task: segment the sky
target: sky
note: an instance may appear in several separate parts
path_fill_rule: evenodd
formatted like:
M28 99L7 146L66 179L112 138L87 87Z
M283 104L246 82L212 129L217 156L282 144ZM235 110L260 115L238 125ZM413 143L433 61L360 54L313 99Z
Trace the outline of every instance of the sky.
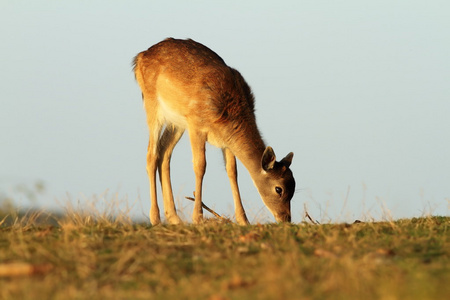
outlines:
M107 207L114 203L122 212L148 221L149 202L149 185L145 168L148 136L139 88L134 79L130 63L135 55L167 37L191 38L206 45L220 55L228 65L240 71L255 93L257 123L267 145L272 146L280 159L292 150L294 157L291 167L297 183L292 205L292 222L302 222L305 210L318 222L351 222L355 220L386 220L434 215L450 215L450 1L154 1L10 1L0 0L0 202L10 198L19 208L38 207L47 210L65 210L69 206L82 208ZM232 197L220 149L207 146L207 169L204 182L204 202L218 213L232 217L234 213ZM192 204L183 197L191 196L194 189L194 176L189 141L186 133L175 149L172 161L172 183L178 209L184 220L191 221ZM243 200L250 222L274 222L273 217L264 205L245 168L239 164L239 181Z

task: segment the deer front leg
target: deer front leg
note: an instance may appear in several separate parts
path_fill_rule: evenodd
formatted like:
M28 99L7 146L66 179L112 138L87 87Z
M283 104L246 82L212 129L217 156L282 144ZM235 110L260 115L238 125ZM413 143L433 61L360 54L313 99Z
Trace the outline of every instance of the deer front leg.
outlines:
M202 183L203 179L206 169L206 164L205 149L206 137L203 133L194 131L195 130L189 130L189 134L192 151L193 159L193 167L195 175L195 200L193 214L193 224L199 224L203 221L202 198Z
M223 153L225 161L227 174L229 178L233 197L235 208L235 216L237 223L241 225L245 225L249 224L245 211L243 207L240 195L237 179L237 171L236 160L234 154L227 148L223 149Z

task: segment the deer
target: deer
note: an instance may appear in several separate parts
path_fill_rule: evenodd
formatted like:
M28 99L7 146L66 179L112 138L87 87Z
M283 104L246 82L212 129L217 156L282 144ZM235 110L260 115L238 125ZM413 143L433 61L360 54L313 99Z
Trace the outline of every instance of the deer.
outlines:
M220 56L206 46L191 39L186 40L167 38L135 56L133 63L135 78L141 90L146 119L149 130L149 140L147 152L147 170L150 186L150 221L153 226L161 223L160 212L157 201L156 172L158 171L161 186L165 217L168 224L181 224L181 220L177 214L172 190L170 172L170 162L173 150L185 131L188 131L192 153L195 178L194 206L192 220L195 225L203 222L202 197L202 185L206 167L205 147L206 142L222 149L227 175L230 182L235 209L235 221L241 225L249 224L242 202L237 179L236 156L249 172L251 178L265 205L273 215L277 222L291 222L290 203L295 190L295 181L290 167L293 156L292 151L278 162L271 146L266 146L256 125L254 97L250 87L238 71L228 66Z

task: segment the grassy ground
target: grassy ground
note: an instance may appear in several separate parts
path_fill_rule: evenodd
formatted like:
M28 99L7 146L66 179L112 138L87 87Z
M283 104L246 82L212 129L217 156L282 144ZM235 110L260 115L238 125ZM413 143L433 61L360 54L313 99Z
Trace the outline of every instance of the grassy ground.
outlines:
M162 226L152 227L146 224L133 224L125 219L113 221L106 217L94 217L72 213L56 221L56 225L40 225L47 215L12 218L7 226L6 218L0 228L0 299L271 299L446 299L450 294L449 241L450 217L435 217L401 220L395 222L316 225L312 224L273 224L242 226L211 220L203 225Z

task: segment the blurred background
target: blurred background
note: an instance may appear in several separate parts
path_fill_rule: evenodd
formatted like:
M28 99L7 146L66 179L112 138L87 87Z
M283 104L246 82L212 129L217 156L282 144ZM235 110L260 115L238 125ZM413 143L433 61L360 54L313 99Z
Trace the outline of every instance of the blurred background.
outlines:
M303 221L305 208L313 218L321 222L343 222L407 218L428 215L450 215L450 1L154 1L0 1L0 206L12 206L20 209L39 208L51 211L63 211L67 206L106 205L113 203L137 219L147 220L150 206L148 181L145 167L148 136L140 93L132 72L131 61L136 54L167 37L192 38L213 49L231 66L239 70L252 88L256 98L257 122L267 144L273 147L280 159L292 150L295 154L292 166L298 188L292 203L293 222ZM233 217L233 201L220 150L209 145L207 149L207 172L205 178L205 203L219 213ZM193 205L183 197L193 195L194 181L189 142L186 134L175 149L172 162L172 183L179 213L189 222ZM245 207L251 222L272 222L273 218L263 204L246 170L240 165L239 180Z

